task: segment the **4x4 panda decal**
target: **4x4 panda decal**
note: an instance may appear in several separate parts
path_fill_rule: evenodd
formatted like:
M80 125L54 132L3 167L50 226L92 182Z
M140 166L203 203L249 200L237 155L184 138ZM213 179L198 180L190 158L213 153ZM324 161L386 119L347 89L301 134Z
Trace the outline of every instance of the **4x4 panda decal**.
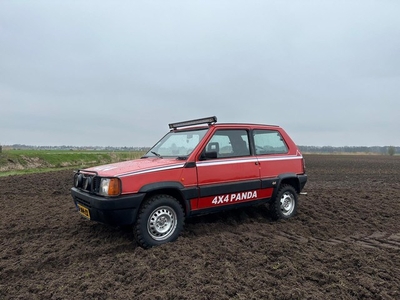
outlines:
M245 200L249 200L256 199L257 197L257 191L246 191L248 192L243 192L230 194L226 195L222 195L214 197L211 203L215 205L227 203L237 201Z

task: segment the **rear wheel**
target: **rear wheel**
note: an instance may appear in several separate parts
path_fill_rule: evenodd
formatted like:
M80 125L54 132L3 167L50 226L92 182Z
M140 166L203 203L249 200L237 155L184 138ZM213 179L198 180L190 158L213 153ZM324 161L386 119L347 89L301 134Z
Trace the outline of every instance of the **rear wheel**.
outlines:
M147 200L143 205L140 210L134 230L135 237L140 246L147 248L174 241L177 239L184 225L184 215L182 207L176 199L168 195L155 195Z
M275 199L271 202L270 207L270 211L273 219L277 220L280 219L286 219L290 218L295 215L297 211L298 199L296 191L292 186L287 184L283 184L280 188L277 194Z

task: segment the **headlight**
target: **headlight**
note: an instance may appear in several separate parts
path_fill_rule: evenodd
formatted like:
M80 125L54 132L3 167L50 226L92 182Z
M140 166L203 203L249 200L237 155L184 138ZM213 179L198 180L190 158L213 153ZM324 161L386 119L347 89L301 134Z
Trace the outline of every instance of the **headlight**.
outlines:
M120 195L121 191L121 183L119 179L117 178L102 178L100 184L99 190L99 194L105 196L116 196Z

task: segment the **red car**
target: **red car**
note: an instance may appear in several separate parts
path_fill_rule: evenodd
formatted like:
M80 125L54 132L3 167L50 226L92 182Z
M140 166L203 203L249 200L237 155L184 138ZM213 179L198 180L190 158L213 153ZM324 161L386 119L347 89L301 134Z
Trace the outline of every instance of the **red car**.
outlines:
M133 225L136 239L142 247L147 248L176 240L183 228L185 218L255 204L269 203L271 214L274 219L286 219L292 217L297 211L298 195L306 184L307 179L303 157L296 145L281 127L270 125L227 123L219 124L216 117L212 117L169 124L170 131L140 159L99 166L77 171L74 176L74 186L71 191L74 202L79 212L88 219L112 225Z

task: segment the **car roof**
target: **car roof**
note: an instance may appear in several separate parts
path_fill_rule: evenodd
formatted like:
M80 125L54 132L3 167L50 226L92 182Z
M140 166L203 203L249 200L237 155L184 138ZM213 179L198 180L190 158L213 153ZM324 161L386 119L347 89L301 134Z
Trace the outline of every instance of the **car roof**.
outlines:
M279 128L279 126L277 125L266 124L248 123L217 123L210 126L221 127L244 127L248 128L248 127L252 128L257 127L272 127Z
M193 126L181 127L176 129L172 129L170 130L175 132L184 131L188 131L206 129L214 127L216 128L225 129L236 128L256 129L254 128L261 129L259 128L266 129L277 129L281 127L277 125L260 124L252 123L215 123L210 125L202 126Z

